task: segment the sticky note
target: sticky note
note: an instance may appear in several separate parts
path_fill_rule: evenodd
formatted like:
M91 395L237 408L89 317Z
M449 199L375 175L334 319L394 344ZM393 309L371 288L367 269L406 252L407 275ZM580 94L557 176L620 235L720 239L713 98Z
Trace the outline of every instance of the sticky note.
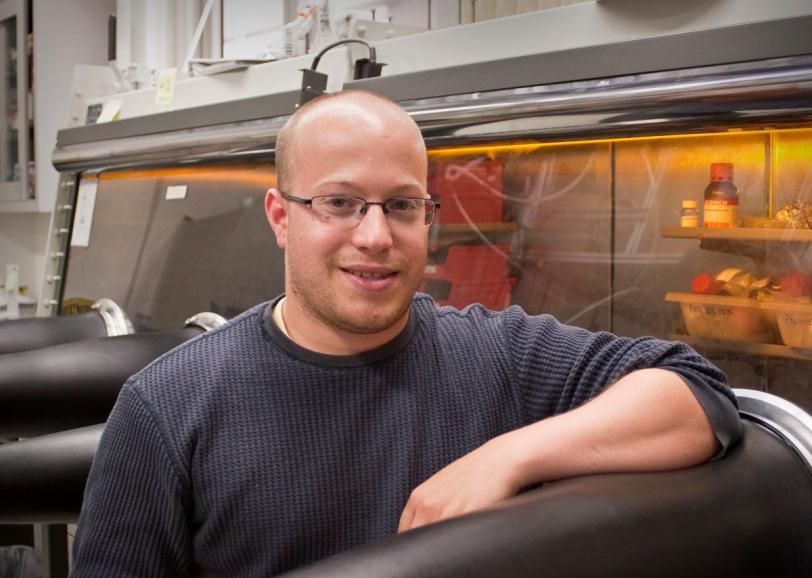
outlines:
M172 103L174 95L174 91L177 74L177 68L161 69L158 76L155 98L155 103L161 105L168 105Z

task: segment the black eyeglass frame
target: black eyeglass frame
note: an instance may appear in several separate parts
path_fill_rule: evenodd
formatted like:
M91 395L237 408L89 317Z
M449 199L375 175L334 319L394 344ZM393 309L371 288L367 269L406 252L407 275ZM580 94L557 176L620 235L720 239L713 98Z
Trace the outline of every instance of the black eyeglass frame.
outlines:
M378 202L368 201L360 197L341 195L318 195L308 199L298 197L282 191L280 191L282 197L286 200L307 206L312 208L313 200L320 198L344 198L357 200L363 203L358 212L361 216L365 215L369 205L380 205L385 216L390 212L386 205L392 201L405 200L412 200L424 202L428 206L432 207L432 211L425 213L432 218L423 225L429 227L434 221L437 209L441 207L440 202L429 198L417 197L394 197L382 202Z

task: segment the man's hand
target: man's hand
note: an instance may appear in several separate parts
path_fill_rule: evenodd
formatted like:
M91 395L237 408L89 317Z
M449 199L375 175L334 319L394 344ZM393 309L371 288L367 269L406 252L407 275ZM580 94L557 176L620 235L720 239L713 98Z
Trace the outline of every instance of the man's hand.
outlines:
M451 463L413 490L401 516L398 532L404 531L485 508L516 494L520 487L515 453L510 446L510 433L491 440L472 452Z

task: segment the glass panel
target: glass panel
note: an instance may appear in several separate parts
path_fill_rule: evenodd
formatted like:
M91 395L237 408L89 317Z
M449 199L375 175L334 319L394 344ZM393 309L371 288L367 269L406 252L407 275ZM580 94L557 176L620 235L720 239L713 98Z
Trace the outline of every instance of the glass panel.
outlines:
M0 181L6 182L18 180L18 151L17 118L18 114L17 89L17 44L16 17L11 17L0 22L0 77L2 84L0 91L0 147Z
M734 386L770 390L812 410L812 129L795 129L619 139L572 143L503 144L430 151L430 192L442 202L437 225L432 227L430 260L422 287L440 303L461 307L477 301L496 309L517 303L531 313L550 313L565 323L632 336L650 335L685 340L726 370ZM730 176L738 194L719 197L722 185L714 185L707 211L704 205L712 171L719 178ZM699 226L680 227L682 201L696 202ZM718 229L720 211L738 226Z
M111 298L121 305L139 331L177 329L191 316L202 311L213 311L228 318L260 302L284 292L283 254L277 247L263 210L265 191L275 184L275 171L264 163L255 165L239 165L104 173L99 180L88 247L71 247L63 295L63 309L75 309L103 297ZM169 186L186 186L185 198L166 198Z
M441 303L461 307L476 301L496 310L516 302L532 313L549 312L571 323L597 329L609 326L611 211L610 144L595 144L502 146L439 150L430 152L429 192L441 202L437 225L433 227L430 260L423 288Z
M772 357L765 359L763 380L767 382L770 390L803 406L808 411L812 411L812 304L809 303L812 290L807 284L806 294L793 296L790 303L772 311L775 316L778 327L777 342L789 347L796 358L806 358L805 363L792 359ZM802 219L805 214L807 227L812 228L812 129L774 132L774 154L772 183L774 200L772 217L792 218L780 224L795 227L803 227ZM802 229L785 231L785 238L803 238L796 242L785 241L768 246L765 258L771 273L792 276L796 279L812 279L812 230ZM783 277L785 288L797 293L788 277Z
M775 150L775 176L774 183L776 200L775 205L776 212L786 207L787 203L800 201L812 206L812 130L783 131L775 134L774 146Z
M429 151L429 191L443 204L431 229L429 261L420 287L441 303L461 307L477 301L497 310L516 303L531 313L548 313L569 324L631 336L651 335L688 341L726 371L736 387L767 389L812 410L812 149L812 129L755 131L558 143L499 144ZM105 173L100 177L89 247L71 247L62 307L70 307L71 300L109 297L119 302L140 330L177 328L191 315L208 309L228 317L284 291L283 257L262 212L263 194L276 181L272 167L259 163ZM702 224L705 192L715 162L724 169L717 177L731 175L739 194L737 228L680 227L680 209L683 200L697 201ZM167 186L187 185L185 199L167 199Z
M620 141L616 145L615 181L616 199L615 293L613 331L630 336L669 335L672 316L662 301L667 291L689 291L692 277L703 272L715 274L728 267L738 267L755 272L756 266L752 258L740 255L701 250L697 239L685 240L662 237L662 226L679 226L681 201L695 200L700 210L701 225L704 192L710 181L710 164L724 162L733 164L734 182L739 191L739 215L763 215L766 207L765 184L765 138L762 133Z

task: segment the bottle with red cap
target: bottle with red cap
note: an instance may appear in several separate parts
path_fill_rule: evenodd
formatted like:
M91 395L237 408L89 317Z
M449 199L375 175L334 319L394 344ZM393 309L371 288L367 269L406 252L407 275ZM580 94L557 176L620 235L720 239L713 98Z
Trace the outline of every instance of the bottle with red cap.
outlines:
M737 227L739 222L739 197L737 188L733 183L733 163L711 163L710 170L711 181L704 193L703 218L703 226L709 228L724 228Z

